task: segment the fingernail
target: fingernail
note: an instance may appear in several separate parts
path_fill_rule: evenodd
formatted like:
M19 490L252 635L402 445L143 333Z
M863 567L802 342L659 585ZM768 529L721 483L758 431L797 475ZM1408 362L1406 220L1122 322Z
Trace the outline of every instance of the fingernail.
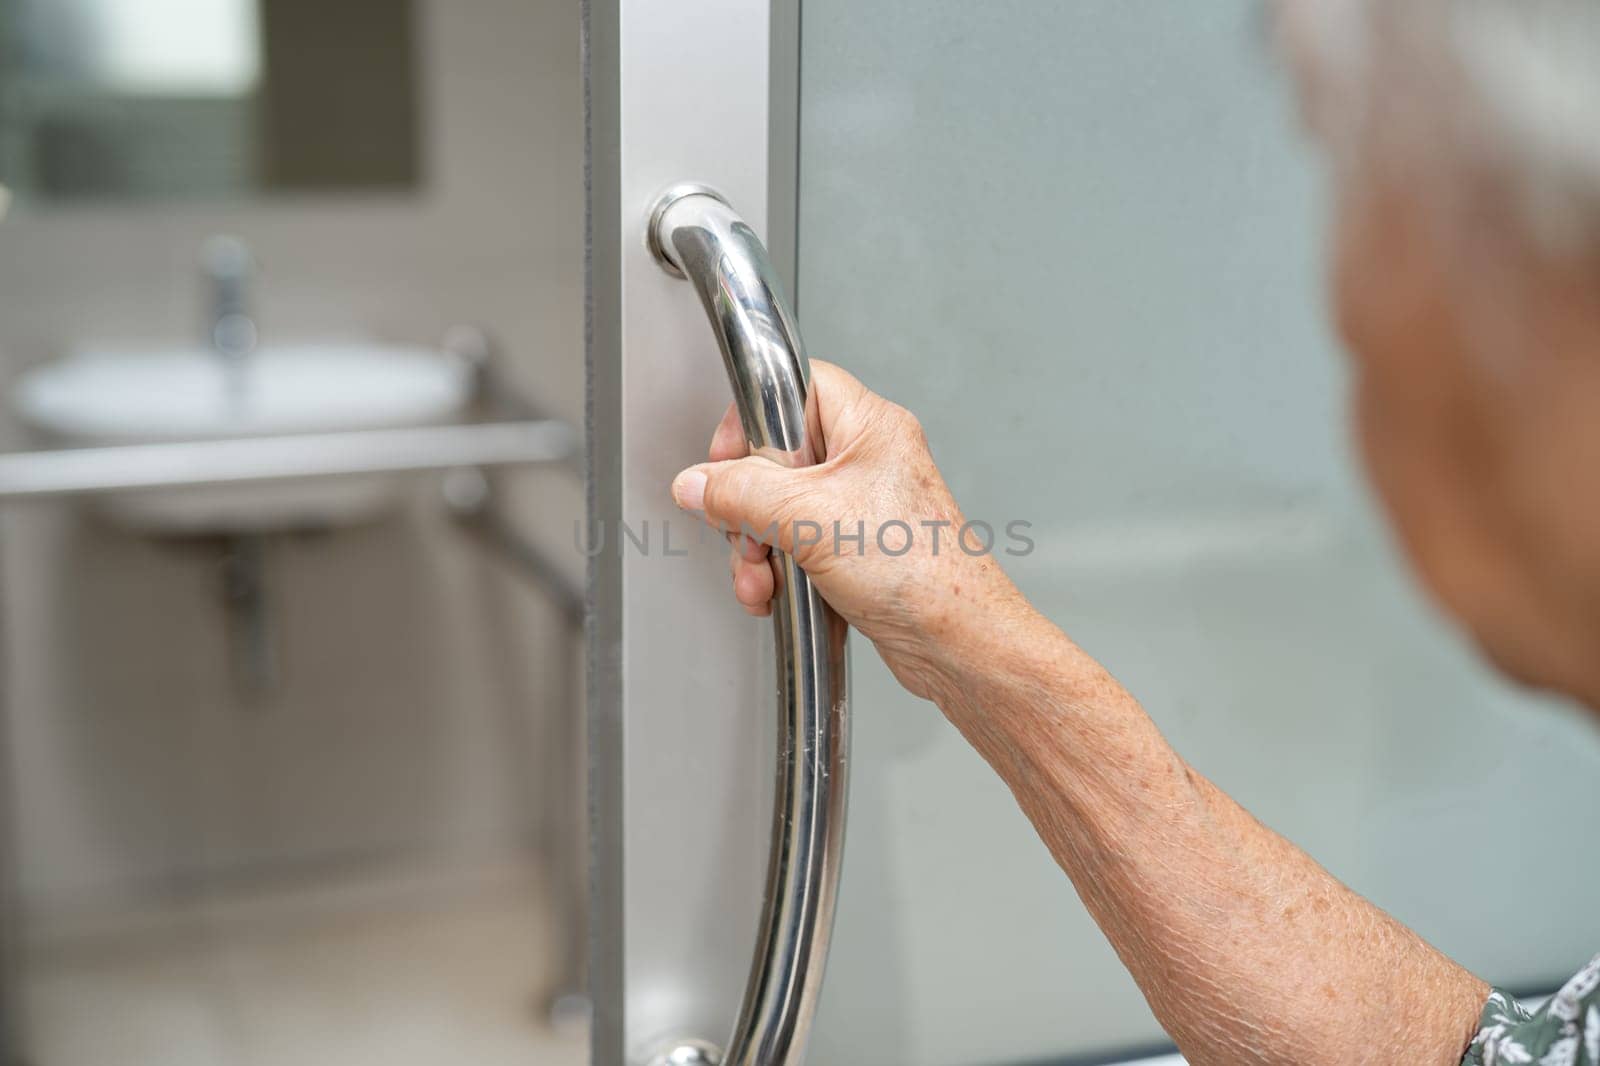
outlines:
M680 473L673 482L671 491L676 504L684 510L699 511L703 506L707 477L704 471L696 468L691 468Z

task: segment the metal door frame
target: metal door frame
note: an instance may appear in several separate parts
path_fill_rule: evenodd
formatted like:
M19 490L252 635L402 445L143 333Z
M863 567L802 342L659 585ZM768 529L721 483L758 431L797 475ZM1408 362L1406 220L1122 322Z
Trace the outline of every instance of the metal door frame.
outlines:
M605 543L589 562L589 724L591 831L590 983L594 1007L591 1062L608 1066L645 1062L664 1046L692 1036L720 1041L731 1028L750 966L769 840L773 741L771 639L766 626L743 617L727 595L725 562L687 540L691 521L674 514L666 490L675 469L703 458L710 430L730 399L719 357L693 293L662 270L645 246L650 205L667 187L690 180L718 188L767 242L780 273L794 280L798 129L799 0L700 0L691 6L651 0L584 0L586 110L589 525L584 544ZM622 541L622 528L645 535L653 555ZM666 556L662 522L669 524L681 558Z

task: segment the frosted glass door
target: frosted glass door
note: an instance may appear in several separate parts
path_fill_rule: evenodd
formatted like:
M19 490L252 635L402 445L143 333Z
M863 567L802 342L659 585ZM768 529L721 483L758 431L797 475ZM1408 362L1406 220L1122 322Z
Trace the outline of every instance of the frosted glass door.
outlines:
M798 307L812 353L842 363L922 417L940 462L970 517L1033 522L1036 552L1009 565L1031 598L1130 686L1190 761L1342 877L1489 979L1530 990L1554 984L1600 946L1590 878L1548 878L1533 897L1524 878L1557 841L1600 837L1600 761L1587 727L1558 709L1530 715L1427 610L1394 559L1345 442L1342 360L1321 311L1321 187L1260 25L1259 4L1233 0L804 0L801 68ZM856 647L854 791L841 910L811 1061L852 1066L1121 1061L1165 1044L1142 999L1003 787L932 707L903 695L864 642ZM1513 898L1520 926L1497 923ZM1560 810L1559 822L1523 816Z

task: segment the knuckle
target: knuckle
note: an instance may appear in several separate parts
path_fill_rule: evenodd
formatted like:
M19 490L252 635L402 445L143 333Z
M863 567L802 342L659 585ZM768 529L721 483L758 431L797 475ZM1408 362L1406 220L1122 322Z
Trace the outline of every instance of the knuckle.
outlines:
M920 419L915 414L901 407L902 415L902 429L910 439L920 444L925 444L927 440L926 430Z
M893 402L885 401L885 421L891 435L897 440L919 447L925 447L927 440L926 432L919 418L910 410Z
M827 389L835 389L855 380L851 375L836 364L827 360L811 359L810 364L812 381L819 387Z

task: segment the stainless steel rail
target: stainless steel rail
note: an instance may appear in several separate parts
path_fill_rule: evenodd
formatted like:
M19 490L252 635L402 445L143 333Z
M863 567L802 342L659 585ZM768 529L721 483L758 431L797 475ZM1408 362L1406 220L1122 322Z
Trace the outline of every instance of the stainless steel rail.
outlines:
M740 1014L725 1055L701 1041L687 1041L665 1054L667 1063L719 1061L725 1066L791 1066L801 1063L818 999L832 928L842 855L847 793L848 714L844 626L791 556L776 554L779 596L774 609L780 723L774 817L765 904L754 959ZM651 249L670 272L687 278L699 294L720 347L752 453L790 467L812 465L821 459L821 441L807 360L797 325L760 239L719 194L702 186L684 185L668 191L652 208L648 233Z
M580 447L574 428L560 421L522 421L378 430L18 452L0 455L0 502L21 499L340 476L566 462Z

